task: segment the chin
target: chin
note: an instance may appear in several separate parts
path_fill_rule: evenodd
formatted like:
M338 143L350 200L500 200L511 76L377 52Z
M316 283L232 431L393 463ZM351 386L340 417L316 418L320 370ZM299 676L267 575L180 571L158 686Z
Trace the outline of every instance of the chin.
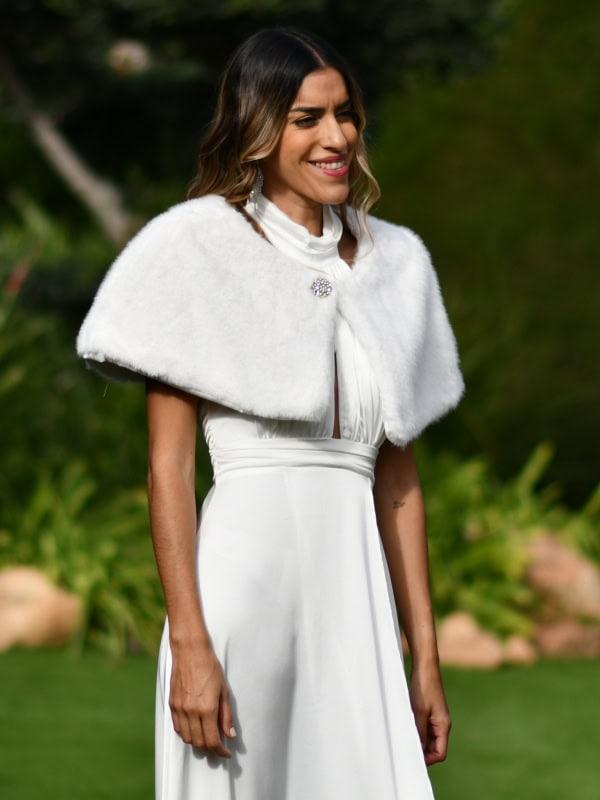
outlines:
M318 202L324 205L339 205L344 203L347 201L350 191L348 186L332 187L325 191L319 193Z

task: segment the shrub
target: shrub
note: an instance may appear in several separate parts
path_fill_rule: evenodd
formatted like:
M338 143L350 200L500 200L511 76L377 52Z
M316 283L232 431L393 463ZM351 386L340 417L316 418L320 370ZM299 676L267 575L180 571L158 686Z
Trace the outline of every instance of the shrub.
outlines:
M549 486L542 490L536 489L552 457L552 447L546 443L539 445L516 477L502 483L494 476L486 459L480 456L465 460L452 453L432 455L421 442L416 450L426 497L433 596L437 613L443 615L457 609L469 611L487 628L504 635L512 633L530 634L536 597L525 581L525 572L528 562L528 542L533 535L543 530L553 530L590 555L600 556L598 542L598 512L600 504L600 489L581 512L569 511L560 505L557 487Z
M97 491L96 485L80 462L70 462L56 478L46 473L41 474L23 511L17 515L14 511L8 526L0 532L0 564L32 564L40 568L55 582L80 596L84 604L84 622L78 646L90 645L113 655L120 655L134 648L155 650L164 614L160 589L150 541L145 490L125 490L97 508L90 509L90 501Z

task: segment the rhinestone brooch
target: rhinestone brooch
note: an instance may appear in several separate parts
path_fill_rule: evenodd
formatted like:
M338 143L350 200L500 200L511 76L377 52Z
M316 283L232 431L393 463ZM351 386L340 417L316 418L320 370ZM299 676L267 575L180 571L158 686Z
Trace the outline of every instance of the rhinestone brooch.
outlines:
M316 278L311 285L311 288L316 297L323 298L329 296L333 290L333 286L329 280L322 278Z

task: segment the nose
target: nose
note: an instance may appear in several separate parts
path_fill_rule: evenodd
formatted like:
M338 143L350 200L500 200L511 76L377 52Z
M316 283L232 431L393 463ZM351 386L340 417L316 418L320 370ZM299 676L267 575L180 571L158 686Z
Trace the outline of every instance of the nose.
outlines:
M335 114L326 114L322 120L322 143L324 147L342 150L346 149L347 143L347 139L340 123Z

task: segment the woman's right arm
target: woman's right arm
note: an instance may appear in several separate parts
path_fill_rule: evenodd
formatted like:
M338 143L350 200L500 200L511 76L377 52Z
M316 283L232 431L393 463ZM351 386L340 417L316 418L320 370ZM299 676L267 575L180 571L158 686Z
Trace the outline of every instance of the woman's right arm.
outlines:
M197 426L198 398L159 382L147 381L147 404L149 447L148 494L153 544L167 609L173 663L169 699L174 728L184 741L222 756L230 756L231 752L223 744L220 733L232 739L235 734L228 690L221 666L213 651L203 616L197 588L196 556L195 450Z

